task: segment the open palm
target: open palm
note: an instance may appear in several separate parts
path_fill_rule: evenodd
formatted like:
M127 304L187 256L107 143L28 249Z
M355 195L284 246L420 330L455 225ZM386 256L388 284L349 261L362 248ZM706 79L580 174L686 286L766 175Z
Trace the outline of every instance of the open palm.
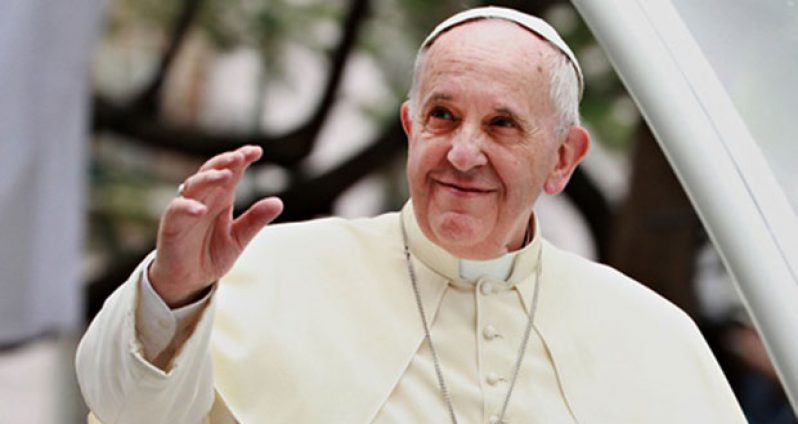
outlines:
M233 209L235 189L242 177L245 169L262 155L261 147L245 146L234 151L223 153L210 159L193 175L184 182L181 196L172 200L161 218L157 241L157 255L148 272L152 286L170 307L178 307L191 302L228 271L257 232L280 214L283 206L279 199L272 197L260 200L237 218L233 219Z

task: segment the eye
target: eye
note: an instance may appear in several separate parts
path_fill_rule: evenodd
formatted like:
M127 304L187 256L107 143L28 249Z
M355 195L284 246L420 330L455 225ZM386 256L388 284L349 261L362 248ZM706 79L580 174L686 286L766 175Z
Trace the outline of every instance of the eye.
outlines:
M445 120L449 121L454 120L454 116L449 110L445 108L440 106L436 106L430 111L429 115L431 118Z
M490 122L490 125L495 127L506 128L516 128L518 127L516 123L512 118L504 116L494 117Z

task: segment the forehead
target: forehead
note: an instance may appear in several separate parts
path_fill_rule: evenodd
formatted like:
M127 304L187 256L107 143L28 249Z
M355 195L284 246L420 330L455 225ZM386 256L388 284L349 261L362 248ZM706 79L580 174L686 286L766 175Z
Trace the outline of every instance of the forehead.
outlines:
M548 90L551 62L559 53L554 47L531 32L514 23L498 19L483 19L464 23L441 34L426 51L423 65L419 75L419 87L421 96L429 95L431 90L440 90L442 85L451 85L464 78L481 80L490 86L499 89L503 88L511 92Z
M426 45L429 51L437 47L454 44L481 44L500 43L510 41L519 46L524 44L528 47L536 46L540 49L552 52L557 49L532 31L514 22L499 18L479 18L463 22L443 31Z

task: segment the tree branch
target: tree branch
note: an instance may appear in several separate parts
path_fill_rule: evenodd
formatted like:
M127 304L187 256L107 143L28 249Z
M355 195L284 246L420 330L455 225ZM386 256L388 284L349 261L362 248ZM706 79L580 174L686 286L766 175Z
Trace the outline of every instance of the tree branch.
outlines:
M132 103L131 108L135 110L140 110L149 115L158 115L160 107L159 98L160 93L169 70L177 54L194 19L197 15L201 7L203 0L184 0L184 5L174 24L168 46L162 56L156 72L147 87L143 89Z
M238 133L215 132L189 127L180 127L166 123L150 115L134 112L130 108L116 105L100 97L94 99L93 128L94 132L107 131L135 139L136 142L155 147L204 158L248 144L260 145L264 150L264 161L288 167L295 164L309 153L307 131L299 131L277 136L273 136L261 133Z
M294 221L310 219L322 214L332 214L332 204L343 192L364 177L374 172L388 163L402 153L405 144L404 135L400 122L397 120L387 127L377 139L355 155L341 163L331 170L320 175L296 182L290 189L276 195L284 201L285 209L280 218L281 221Z
M571 178L563 193L572 201L586 221L595 242L595 247L599 261L607 261L610 237L614 216L613 212L606 198L596 185L581 168L577 168Z
M362 178L378 169L401 153L404 145L404 134L398 121L392 124L372 143L360 152L331 170L320 175L296 183L289 189L277 195L284 200L285 209L278 220L282 222L298 221L312 218L331 212L333 202L345 190ZM87 286L87 308L86 313L87 319L91 320L101 307L104 301L127 277L151 248L149 247L143 250L117 255L115 261L99 276L91 281ZM260 193L246 203L251 204L257 199L268 194ZM155 245L153 240L148 246Z
M317 105L311 117L304 126L303 130L307 132L307 136L311 140L309 148L312 148L323 125L335 101L349 56L357 40L359 30L368 14L369 0L352 0L347 16L342 24L343 32L336 49L330 53L330 68L323 92Z
M343 23L343 35L336 48L330 55L331 68L321 97L312 115L306 122L295 129L278 136L261 133L234 133L214 132L188 127L178 127L162 121L157 114L157 97L168 69L190 24L199 7L201 0L186 0L187 2L175 27L173 39L152 82L133 103L125 105L118 105L98 95L94 98L93 126L96 131L109 131L129 137L148 145L202 157L206 157L247 144L254 144L263 147L265 161L288 167L294 165L310 153L335 101L347 60L356 42L359 29L368 14L369 0L353 0L346 18Z

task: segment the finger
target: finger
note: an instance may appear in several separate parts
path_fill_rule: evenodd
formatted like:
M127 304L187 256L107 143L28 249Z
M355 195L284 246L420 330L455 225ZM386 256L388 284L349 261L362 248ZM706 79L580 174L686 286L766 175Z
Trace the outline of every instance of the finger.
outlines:
M283 203L278 197L271 197L262 199L253 205L233 222L232 229L232 234L233 238L238 244L240 249L243 249L262 228L277 217L283 211Z
M245 146L237 150L245 157L242 162L232 169L234 178L234 184L237 185L241 179L246 169L253 163L260 159L262 155L262 149L258 146Z
M200 167L200 171L204 171L210 169L229 169L241 167L245 164L250 163L260 158L262 154L262 150L259 146L247 145L232 151L222 153L211 158Z
M225 184L229 188L231 196L234 193L235 187L238 185L243 177L245 170L254 162L262 156L262 149L258 146L245 146L234 152L233 161L229 163L226 169L232 172L232 177Z
M245 160L248 164L254 162L260 159L263 153L263 149L259 146L253 145L247 145L237 149L245 156Z
M213 157L207 161L200 167L198 172L200 172L212 169L230 169L239 166L241 162L243 162L245 158L243 153L236 150L234 151L226 152Z
M169 238L176 236L183 233L195 225L206 214L208 210L207 206L197 200L179 197L172 200L163 215L160 232L162 236Z
M224 153L213 158L200 168L202 171L210 169L225 170L232 172L232 177L224 183L229 192L225 194L228 195L231 203L235 188L241 180L247 167L262 156L262 149L258 146L248 145L231 152Z
M183 183L183 187L181 195L185 198L190 198L202 201L209 193L211 189L221 186L234 175L230 170L224 169L220 170L216 169L210 169L208 170L199 172L191 176Z
M233 172L234 176L235 184L237 184L243 174L244 170L257 160L262 156L262 149L258 146L247 145L238 149L234 152L236 155L240 155L241 159L237 159L227 167Z

